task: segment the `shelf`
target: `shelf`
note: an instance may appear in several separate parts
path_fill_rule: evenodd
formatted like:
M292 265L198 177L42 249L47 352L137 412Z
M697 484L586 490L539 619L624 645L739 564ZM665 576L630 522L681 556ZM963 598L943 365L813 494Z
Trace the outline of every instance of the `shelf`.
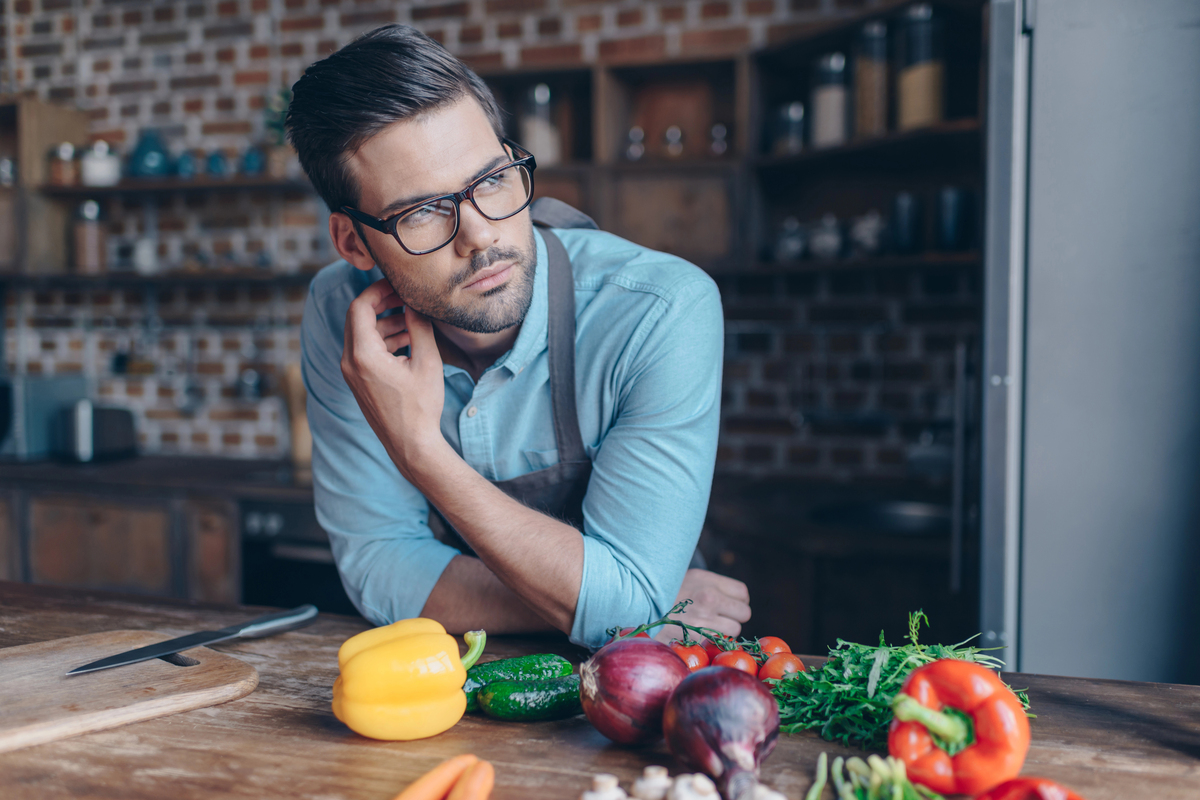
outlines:
M222 179L200 176L190 179L173 178L155 179L124 179L115 186L61 186L45 185L36 190L50 197L80 198L135 195L155 193L191 193L245 191L300 192L309 193L313 191L310 183L302 180L283 180L265 177L255 177L239 176Z
M274 285L286 285L307 284L324 265L309 265L294 273L274 273L267 270L253 269L219 269L187 271L171 271L150 275L141 275L134 273L117 272L100 275L82 275L69 273L28 275L24 274L0 273L0 287L9 285L21 288L44 289L64 288L87 289L99 289L109 287L127 287L169 285L203 285L219 283L232 283Z
M962 252L931 252L907 256L889 255L822 260L812 259L786 263L770 262L751 262L742 267L729 263L707 269L713 275L764 275L821 272L922 269L927 268L968 268L980 265L983 258L978 251Z
M825 168L854 161L872 162L897 160L902 156L909 158L919 155L931 155L944 161L950 149L977 152L982 128L979 119L970 118L948 121L938 125L911 131L898 132L875 138L852 140L844 145L821 149L807 149L797 154L781 156L768 155L760 156L754 160L755 167L761 170L770 169L789 170Z
M771 43L756 54L759 58L768 59L786 58L791 55L788 51L798 46L807 49L807 45L825 47L832 40L853 36L865 22L889 17L918 2L927 2L931 0L881 0L878 4L857 13L833 19L794 24L794 32L786 31L777 37L773 37ZM985 0L932 0L933 5L964 15L978 15L985 4Z
M676 174L685 173L721 173L733 171L744 163L738 159L729 157L720 158L675 160L651 159L633 162L629 161L617 161L602 167L614 173L671 173Z

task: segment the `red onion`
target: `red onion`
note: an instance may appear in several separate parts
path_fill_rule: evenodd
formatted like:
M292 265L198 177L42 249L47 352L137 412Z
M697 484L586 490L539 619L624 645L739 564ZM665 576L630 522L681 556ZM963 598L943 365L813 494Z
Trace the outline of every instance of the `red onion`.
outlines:
M696 671L680 683L668 701L662 722L669 750L688 766L706 773L715 780L727 800L749 798L757 782L759 764L775 748L780 722L777 703L769 689L753 675L729 667L713 666Z
M682 680L690 674L687 665L669 646L653 639L633 638L614 642L603 647L580 667L581 684L580 695L583 709L589 721L606 737L619 744L643 744L657 741L663 734L663 709L671 693Z

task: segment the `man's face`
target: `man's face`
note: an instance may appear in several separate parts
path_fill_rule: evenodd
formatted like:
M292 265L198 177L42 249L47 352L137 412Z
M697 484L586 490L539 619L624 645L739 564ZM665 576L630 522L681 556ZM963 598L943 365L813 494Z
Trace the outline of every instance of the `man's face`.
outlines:
M454 240L434 253L418 256L407 253L390 235L362 227L368 250L404 303L430 318L473 333L495 333L521 323L529 307L532 295L536 251L528 208L508 219L494 222L483 217L468 200L459 207L459 230ZM396 123L373 137L348 159L348 166L360 186L359 210L385 219L425 199L459 191L491 169L512 159L498 140L481 106L468 96L448 106L417 118Z

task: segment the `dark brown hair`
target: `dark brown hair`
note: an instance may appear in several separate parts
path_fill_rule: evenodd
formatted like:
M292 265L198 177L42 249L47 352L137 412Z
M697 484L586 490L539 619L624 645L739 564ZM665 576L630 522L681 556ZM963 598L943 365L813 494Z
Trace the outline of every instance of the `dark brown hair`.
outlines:
M358 204L360 189L346 166L347 158L370 138L395 122L414 118L471 96L479 102L498 137L503 137L502 115L491 91L477 75L435 41L409 25L392 24L368 32L330 56L309 66L292 88L293 96L286 118L289 137L312 184L331 211Z

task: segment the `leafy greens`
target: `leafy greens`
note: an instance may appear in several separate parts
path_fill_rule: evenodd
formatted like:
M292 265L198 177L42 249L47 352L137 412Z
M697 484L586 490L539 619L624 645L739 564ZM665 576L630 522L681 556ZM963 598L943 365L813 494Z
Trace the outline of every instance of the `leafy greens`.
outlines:
M967 645L974 637L954 645L921 645L918 640L919 626L930 623L923 611L909 613L908 645L888 646L881 631L878 647L839 640L824 664L773 682L773 692L779 705L782 732L790 733L814 729L824 739L869 749L886 749L888 726L892 718L891 702L912 670L927 663L946 658L975 662L992 669L1000 669L1004 664L981 648ZM1018 690L1022 704L1028 709L1028 696Z

